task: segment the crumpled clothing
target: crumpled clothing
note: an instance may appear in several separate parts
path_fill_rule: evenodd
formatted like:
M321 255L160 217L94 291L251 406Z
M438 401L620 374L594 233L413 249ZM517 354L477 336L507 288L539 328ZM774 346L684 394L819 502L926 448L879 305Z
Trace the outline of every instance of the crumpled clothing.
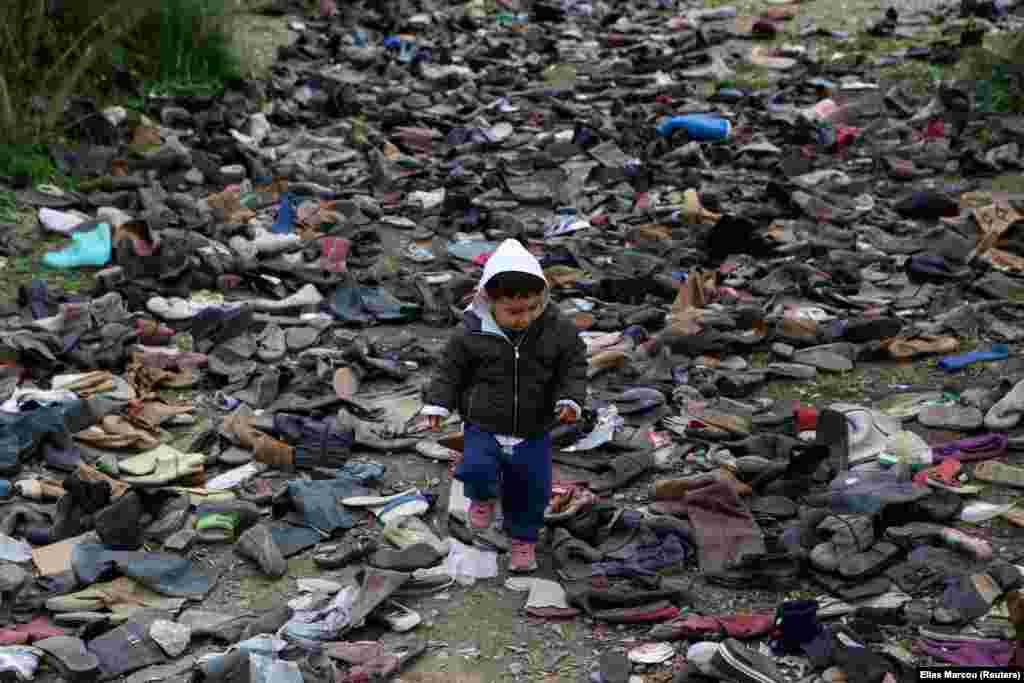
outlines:
M498 574L497 553L465 545L452 537L449 553L444 564L448 575L456 579L460 584L471 585L478 579L495 578Z
M1009 663L1015 643L1008 641L938 641L926 639L917 643L917 649L935 658L955 665L976 667L991 666L1006 667Z
M635 554L625 560L599 562L592 564L593 576L623 577L654 576L658 570L672 566L685 561L688 555L688 546L685 539L674 533L668 533L656 543L640 545L636 548Z
M353 496L361 489L359 480L343 474L343 468L335 479L312 481L296 480L288 482L288 493L295 507L300 513L305 524L326 533L350 529L355 525L355 519L338 503L340 499Z
M282 629L283 634L311 649L319 649L320 643L338 639L341 633L351 622L352 609L358 596L359 590L356 586L347 586L337 594L328 607L322 609L296 611Z

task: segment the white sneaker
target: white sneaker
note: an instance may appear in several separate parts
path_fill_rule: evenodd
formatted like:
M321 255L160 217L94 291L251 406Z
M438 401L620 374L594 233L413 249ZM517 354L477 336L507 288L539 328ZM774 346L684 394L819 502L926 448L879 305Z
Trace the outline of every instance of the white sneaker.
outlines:
M97 210L97 218L102 219L111 224L112 228L116 229L133 220L132 216L122 210L115 207L102 207Z
M48 230L64 234L68 234L72 232L74 228L83 223L86 219L74 213L59 211L47 208L41 208L39 211L39 219L42 225Z
M259 299L247 302L255 311L272 312L321 304L324 298L313 284L307 284L294 294L282 300Z
M257 231L256 235L251 243L260 254L276 254L301 248L302 244L301 238L296 234L291 233L287 234L277 234L267 231Z

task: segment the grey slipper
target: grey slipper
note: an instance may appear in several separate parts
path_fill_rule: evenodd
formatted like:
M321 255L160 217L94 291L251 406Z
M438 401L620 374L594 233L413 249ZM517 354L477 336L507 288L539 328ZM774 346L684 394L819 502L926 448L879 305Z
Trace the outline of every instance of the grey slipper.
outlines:
M794 363L812 366L820 370L837 373L846 372L852 370L854 365L850 359L836 352L817 347L806 348L795 352L792 359Z
M231 466L238 466L246 464L252 461L253 457L252 451L248 450L232 445L217 456L218 462Z
M837 569L840 575L848 579L859 579L866 578L882 570L903 552L897 545L884 541L876 543L873 547L865 551L843 557Z
M320 331L311 327L295 327L286 331L286 345L288 350L293 351L301 351L311 347L315 344L321 333Z
M263 332L259 340L257 348L257 354L260 360L267 363L272 363L277 362L285 357L287 350L286 334L281 327L276 324L270 324Z
M254 561L259 565L264 574L273 578L282 578L287 571L288 566L268 527L261 524L250 528L239 537L235 547L237 553Z
M62 669L72 678L78 678L94 672L99 668L99 659L87 650L83 641L79 638L64 636L57 636L37 641L33 646L45 652L57 661Z
M369 566L405 572L419 569L423 569L437 565L443 560L444 556L428 543L416 543L401 550L394 550L387 548L377 550L368 560Z
M799 380L812 380L816 378L817 374L817 368L813 365L809 365L798 363L776 362L768 365L766 369L767 374L771 376Z

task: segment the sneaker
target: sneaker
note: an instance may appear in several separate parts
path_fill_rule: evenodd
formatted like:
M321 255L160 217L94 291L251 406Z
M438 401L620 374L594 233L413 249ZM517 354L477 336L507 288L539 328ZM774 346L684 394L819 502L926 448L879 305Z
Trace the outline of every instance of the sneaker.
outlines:
M535 544L513 539L511 545L509 571L519 573L535 571L538 567L535 551Z
M484 502L472 501L469 507L469 520L471 528L481 530L490 527L492 522L495 509L495 503L491 501Z

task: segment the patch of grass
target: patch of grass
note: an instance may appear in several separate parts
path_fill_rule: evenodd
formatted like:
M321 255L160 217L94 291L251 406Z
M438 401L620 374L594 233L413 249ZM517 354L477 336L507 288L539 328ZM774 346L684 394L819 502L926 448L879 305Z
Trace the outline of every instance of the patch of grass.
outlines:
M736 66L736 75L733 81L734 86L739 89L745 91L754 91L766 88L772 83L771 72L763 68L751 65L743 65L741 64Z
M411 669L412 673L446 672L450 674L478 673L485 681L498 681L513 680L502 660L518 651L514 648L525 647L528 654L535 651L543 653L546 644L517 626L522 618L518 610L510 606L508 598L489 587L454 596L448 608L443 611L429 628L420 627L424 638L447 643L450 657L421 657ZM480 656L465 658L457 655L458 650L476 648Z
M753 369L764 369L770 364L770 354L767 352L756 352L751 354L749 361L750 367Z
M0 176L8 176L15 180L26 181L36 184L46 182L56 175L56 170L43 145L17 144L12 145L0 145Z
M0 192L0 223L14 223L17 219L17 209L14 195L8 193Z
M311 559L294 558L288 561L288 570L284 578L275 580L269 579L261 575L254 575L241 580L241 593L244 598L246 608L257 610L268 610L281 603L281 597L291 579L317 577L323 573Z
M216 97L224 93L224 81L212 80L197 81L181 80L159 80L147 86L147 90L151 95L165 97Z
M856 401L863 400L865 393L865 374L863 370L855 369L846 373L836 374L819 372L815 382L771 381L762 390L761 395L776 401L833 402L838 401Z
M225 24L227 9L224 0L164 0L160 7L159 50L159 77L161 82L205 84L210 83L221 83L240 74L240 65L238 57L231 47Z
M275 60L278 48L292 43L297 35L288 28L287 22L278 17L271 17L245 13L234 16L230 24L231 43L240 58L243 75L249 78L263 78L267 76Z
M94 273L100 269L55 270L46 268L41 263L43 255L49 251L59 249L68 242L63 236L54 234L40 235L37 228L37 219L35 213L26 211L11 214L14 210L13 197L0 193L0 222L12 222L16 226L8 233L14 241L32 243L33 247L31 254L9 258L6 267L0 270L0 291L11 293L17 292L19 287L28 285L35 279L44 280L49 287L59 289L71 294L85 294L95 287Z
M994 192L1004 192L1014 194L1019 194L1024 193L1024 174L1018 173L1007 173L995 177L990 180L987 187Z
M960 347L959 352L962 353L969 353L977 350L979 345L979 339L976 337L971 336L967 337L958 337Z
M943 72L936 72L934 66L922 61L908 60L900 64L884 68L880 70L881 75L889 82L902 82L910 94L917 96L923 96L931 93L934 89L936 80Z
M879 384L884 387L890 387L900 385L904 385L915 386L927 384L929 380L929 373L927 365L919 364L906 363L882 368L879 375Z

